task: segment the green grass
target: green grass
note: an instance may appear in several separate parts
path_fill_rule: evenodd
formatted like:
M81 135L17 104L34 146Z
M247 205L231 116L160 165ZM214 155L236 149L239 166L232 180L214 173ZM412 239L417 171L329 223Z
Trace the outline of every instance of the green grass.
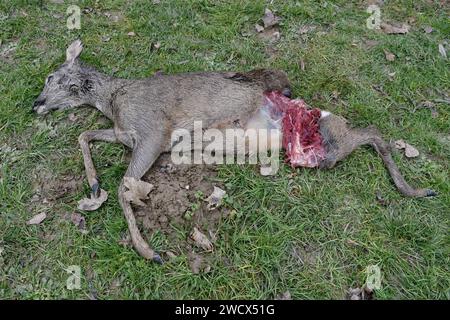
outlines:
M365 4L344 1L274 1L269 5L282 19L280 40L275 54L267 54L267 45L253 33L254 26L262 16L267 3L260 1L163 0L156 6L150 1L77 1L81 8L93 8L91 12L82 15L81 30L67 30L65 12L69 4L55 4L50 1L15 0L0 2L1 52L13 42L17 47L7 58L0 56L0 249L0 298L52 299L59 298L135 298L158 299L191 298L268 299L288 290L294 299L345 298L347 288L364 285L366 266L377 264L382 270L382 288L376 291L377 299L450 299L449 249L450 181L450 113L448 104L435 102L438 117L432 117L430 110L418 107L423 101L438 99L450 94L449 61L439 56L438 45L450 35L449 10L430 1L390 1L381 8L383 20L410 21L413 29L406 35L388 35L367 29ZM91 109L76 111L82 121L71 124L67 119L69 111L38 118L31 113L31 104L42 88L45 77L63 61L67 45L79 36L86 46L81 59L109 74L130 78L150 76L157 70L172 73L199 70L247 70L259 67L279 68L286 71L293 83L294 93L313 105L347 117L356 126L377 125L388 140L405 139L419 149L421 157L409 160L396 151L394 157L406 179L416 186L431 187L440 193L434 199L406 199L396 191L381 161L372 150L363 147L331 171L281 169L276 177L260 177L252 166L222 166L219 175L229 189L228 205L238 213L224 221L209 274L193 275L184 256L162 266L147 262L130 249L117 244L127 229L116 195L117 187L126 169L125 150L122 146L99 143L93 153L104 188L109 191L110 198L101 209L86 215L88 233L84 235L62 216L76 211L76 202L88 193L86 178L81 191L67 194L49 206L30 206L35 175L48 171L55 175L84 175L82 156L77 144L77 136L85 130L110 126L97 122L98 113ZM72 264L82 268L81 290L66 290L67 269ZM47 211L48 218L39 226L27 226L26 221L39 211ZM302 37L297 31L305 23L317 28ZM374 197L378 189L387 201L387 206L380 205ZM387 62L382 49L396 53L396 61ZM121 14L118 22L112 22L105 13ZM160 50L150 50L151 43L161 42ZM379 41L374 47L366 48L366 40ZM435 30L429 35L422 30L427 24ZM300 69L300 59L305 61L305 72ZM135 31L136 37L126 36L129 31ZM111 41L103 42L102 36L109 36ZM387 74L396 72L392 82ZM163 246L155 236L156 246ZM119 280L120 287L111 285Z

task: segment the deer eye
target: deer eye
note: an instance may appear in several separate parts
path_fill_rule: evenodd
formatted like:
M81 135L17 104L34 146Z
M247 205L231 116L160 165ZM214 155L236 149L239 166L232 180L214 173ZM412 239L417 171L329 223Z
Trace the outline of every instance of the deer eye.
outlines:
M49 75L46 80L46 84L48 84L52 81L53 77L53 75Z
M70 92L75 93L79 92L78 91L78 86L74 84L71 84L69 88Z

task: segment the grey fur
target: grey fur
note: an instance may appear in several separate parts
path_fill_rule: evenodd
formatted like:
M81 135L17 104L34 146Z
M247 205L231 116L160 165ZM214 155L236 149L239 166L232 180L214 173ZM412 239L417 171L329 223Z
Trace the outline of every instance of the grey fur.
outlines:
M125 176L140 179L149 169L162 152L169 151L171 147L171 133L176 129L192 130L194 121L203 121L203 128L217 128L222 129L251 123L258 126L271 123L258 118L258 110L262 103L264 91L279 90L289 97L290 93L289 82L284 72L273 70L255 70L247 73L225 72L203 72L172 75L160 75L143 79L132 80L110 77L82 64L79 60L83 45L77 40L69 46L65 63L46 79L46 85L34 104L33 109L39 114L45 114L52 110L69 108L85 105L93 106L114 122L114 129L87 131L80 135L79 141L83 155L88 180L94 195L99 195L99 182L89 148L89 141L98 140L123 144L132 149L132 157ZM320 126L327 150L327 156L320 167L330 168L362 144L372 144L382 157L397 186L403 194L410 196L422 196L431 195L430 191L422 189L415 190L406 183L393 162L387 146L377 133L368 129L350 130L343 119L335 116L328 116L321 120ZM125 188L123 178L119 188L119 200L126 218L134 247L145 258L161 263L161 258L152 250L141 236L130 204L124 197Z

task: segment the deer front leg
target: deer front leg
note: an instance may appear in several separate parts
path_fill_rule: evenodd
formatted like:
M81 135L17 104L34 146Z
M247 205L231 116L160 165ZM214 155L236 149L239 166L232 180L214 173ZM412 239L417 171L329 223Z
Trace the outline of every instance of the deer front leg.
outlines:
M130 202L125 197L126 188L124 184L124 180L123 178L118 191L118 197L126 219L130 233L132 242L134 247L139 254L145 258L161 264L162 260L160 256L150 248L150 247L141 235L134 216ZM162 151L162 145L158 144L155 145L155 140L151 141L149 140L144 143L138 143L137 146L133 149L132 156L130 163L124 178L129 177L140 180L147 171L148 171Z
M98 197L100 195L100 191L99 180L93 162L89 146L89 142L94 140L97 141L102 141L115 143L119 142L115 134L113 129L106 129L104 130L96 130L86 131L81 134L78 139L81 149L83 156L85 168L89 185L90 185L94 197Z

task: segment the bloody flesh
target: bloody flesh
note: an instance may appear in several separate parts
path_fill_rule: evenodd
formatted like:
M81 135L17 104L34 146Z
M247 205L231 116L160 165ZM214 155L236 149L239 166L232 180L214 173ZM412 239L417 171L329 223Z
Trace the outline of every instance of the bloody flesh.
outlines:
M321 112L318 108L310 109L302 99L290 99L286 97L279 92L274 91L265 93L264 107L268 107L269 113L273 120L277 121L281 120L282 140L282 145L285 150L286 160L292 167L317 167L321 161L325 158L325 150L323 146L323 140L319 130L319 120L321 116Z

